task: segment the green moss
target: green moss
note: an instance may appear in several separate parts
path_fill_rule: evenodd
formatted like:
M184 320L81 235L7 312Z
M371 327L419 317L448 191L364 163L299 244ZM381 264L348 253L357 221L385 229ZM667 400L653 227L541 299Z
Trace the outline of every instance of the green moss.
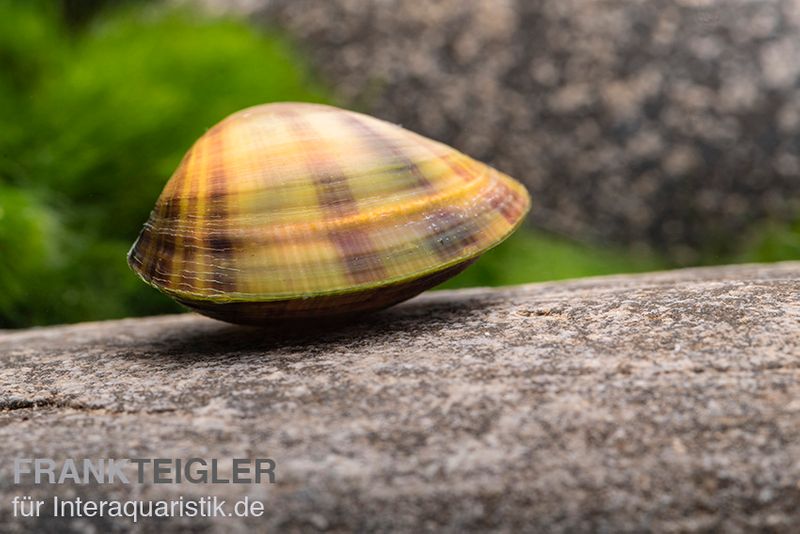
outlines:
M743 251L736 259L741 262L773 262L791 260L800 260L800 217L792 223L784 223L770 222L757 229L747 240Z
M0 289L0 326L18 326L24 324L40 322L42 318L38 309L45 294L45 288L52 285L54 275L63 264L64 256L61 245L64 241L65 230L56 214L31 192L7 185L0 185Z
M195 139L226 115L245 107L274 100L326 101L325 93L312 81L304 62L281 35L259 33L243 22L205 18L185 12L145 6L105 13L76 33L65 29L55 2L0 2L0 205L0 327L76 321L175 311L179 308L169 299L142 284L127 268L125 255L168 178Z

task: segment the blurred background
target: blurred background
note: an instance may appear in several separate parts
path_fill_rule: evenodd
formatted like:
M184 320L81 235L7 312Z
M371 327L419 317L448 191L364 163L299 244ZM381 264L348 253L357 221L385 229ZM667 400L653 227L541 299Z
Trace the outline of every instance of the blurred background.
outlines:
M800 259L800 4L800 0L651 0L639 3L620 0L260 0L216 1L0 0L0 329L180 311L171 300L143 284L127 267L125 256L167 179L195 138L228 114L249 105L282 100L325 102L370 113L449 144L522 180L530 190L535 204L527 226L444 287L510 284L697 265Z

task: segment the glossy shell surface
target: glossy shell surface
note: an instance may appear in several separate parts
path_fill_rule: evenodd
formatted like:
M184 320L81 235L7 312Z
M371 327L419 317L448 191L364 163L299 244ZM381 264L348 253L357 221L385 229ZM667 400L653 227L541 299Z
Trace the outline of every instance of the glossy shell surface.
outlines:
M192 146L165 187L129 256L129 264L144 281L200 312L232 322L257 323L271 318L333 315L384 307L409 297L454 274L486 250L501 242L519 225L529 208L529 197L523 186L508 176L449 147L373 117L328 106L314 104L282 103L246 108L215 125Z

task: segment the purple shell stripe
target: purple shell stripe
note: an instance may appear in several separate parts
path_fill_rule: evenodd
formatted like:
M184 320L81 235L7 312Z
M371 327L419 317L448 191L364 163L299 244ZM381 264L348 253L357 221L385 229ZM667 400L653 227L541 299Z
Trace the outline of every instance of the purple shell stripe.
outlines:
M405 176L409 176L413 179L415 186L425 189L430 189L432 184L415 163L403 153L401 149L396 144L395 140L385 136L364 121L357 118L354 115L346 114L341 119L369 145L378 153L387 152L390 154L394 161L400 164L400 168L396 171L399 179L405 179Z
M349 188L348 178L336 165L335 156L321 153L311 149L306 160L309 172L317 189L318 203L326 211L326 216L333 219L357 213L358 205ZM385 276L385 269L375 254L375 248L366 229L349 229L345 232L333 229L329 231L329 238L341 252L341 258L350 277L354 283L360 284L378 280ZM313 138L314 131L307 126L301 115L291 110L285 110L286 114L291 116L289 123L296 133L302 137Z

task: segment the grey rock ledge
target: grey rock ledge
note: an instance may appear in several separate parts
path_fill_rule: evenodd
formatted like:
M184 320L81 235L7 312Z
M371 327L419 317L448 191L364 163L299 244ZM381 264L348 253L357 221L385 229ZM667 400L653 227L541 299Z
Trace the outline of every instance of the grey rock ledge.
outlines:
M12 496L161 499L218 495L230 501L246 496L263 501L267 510L262 518L177 519L140 522L138 531L352 530L382 531L643 530L675 531L772 529L789 531L800 517L800 262L688 270L513 287L430 293L350 327L293 334L238 328L189 314L93 323L0 333L0 522L6 530L127 530L129 521L113 519L37 520L10 517ZM276 485L13 485L10 470L14 458L190 458L273 458L277 463Z

